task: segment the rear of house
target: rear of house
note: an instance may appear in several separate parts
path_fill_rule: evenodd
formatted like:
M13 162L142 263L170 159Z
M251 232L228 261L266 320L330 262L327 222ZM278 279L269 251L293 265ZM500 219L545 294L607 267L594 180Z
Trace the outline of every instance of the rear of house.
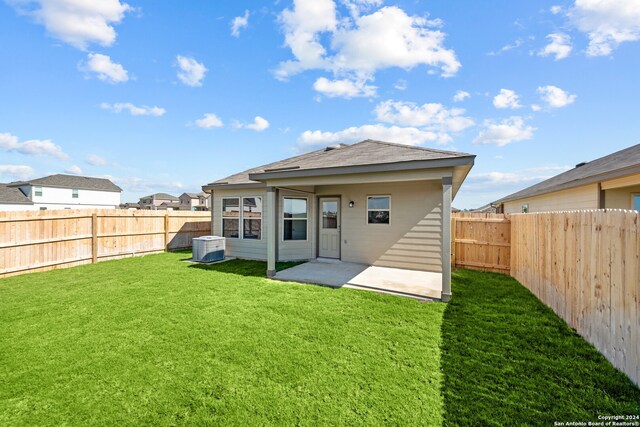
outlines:
M499 212L508 213L562 211L566 210L611 209L631 209L640 210L640 144L639 144L595 160L577 164L575 168L532 186L503 198L493 203Z
M213 234L226 237L227 256L272 261L307 260L321 257L378 266L401 268L442 273L449 277L449 234L451 202L472 166L475 155L427 149L368 140L352 145L338 145L249 170L206 185L202 190L212 193ZM270 263L268 274L273 275L275 266Z

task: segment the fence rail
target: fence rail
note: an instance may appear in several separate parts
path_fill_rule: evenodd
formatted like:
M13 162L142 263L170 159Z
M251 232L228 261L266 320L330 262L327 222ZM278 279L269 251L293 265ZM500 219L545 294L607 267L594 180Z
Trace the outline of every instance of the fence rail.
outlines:
M192 238L210 234L211 224L209 212L88 210L64 210L53 211L0 212L0 277L4 277L31 272L63 268L107 260L191 247Z

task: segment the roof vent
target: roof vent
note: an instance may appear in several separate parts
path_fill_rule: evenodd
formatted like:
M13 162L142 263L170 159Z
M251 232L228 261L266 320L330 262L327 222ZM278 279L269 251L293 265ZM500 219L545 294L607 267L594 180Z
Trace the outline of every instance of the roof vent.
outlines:
M575 165L575 168L578 168L583 166L587 164L589 162L584 161L586 162L581 162Z
M337 149L344 148L342 147L347 146L344 144L334 144L326 147L324 151L331 151Z

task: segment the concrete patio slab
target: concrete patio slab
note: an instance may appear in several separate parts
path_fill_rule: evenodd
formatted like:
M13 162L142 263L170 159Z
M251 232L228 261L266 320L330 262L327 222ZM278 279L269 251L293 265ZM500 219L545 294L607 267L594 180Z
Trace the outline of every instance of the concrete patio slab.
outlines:
M278 272L274 278L278 280L324 285L336 288L344 287L378 292L420 299L439 299L441 294L441 285L442 275L438 273L372 266L361 264L330 260L318 259Z

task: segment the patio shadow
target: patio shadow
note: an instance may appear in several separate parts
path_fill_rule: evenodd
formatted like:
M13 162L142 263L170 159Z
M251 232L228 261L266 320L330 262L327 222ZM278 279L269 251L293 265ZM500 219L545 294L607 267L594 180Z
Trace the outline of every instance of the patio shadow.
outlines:
M236 259L212 264L205 264L193 263L189 265L189 268L199 269L224 273L233 274L249 277L266 277L267 263L263 261L245 260ZM302 263L303 262L276 262L276 270L279 271L289 268Z
M447 304L442 325L442 356L444 412L444 425L553 425L555 421L596 422L599 415L640 414L640 392L625 375L618 371L598 352L516 280L506 275L465 270L458 270L452 275L453 299Z

